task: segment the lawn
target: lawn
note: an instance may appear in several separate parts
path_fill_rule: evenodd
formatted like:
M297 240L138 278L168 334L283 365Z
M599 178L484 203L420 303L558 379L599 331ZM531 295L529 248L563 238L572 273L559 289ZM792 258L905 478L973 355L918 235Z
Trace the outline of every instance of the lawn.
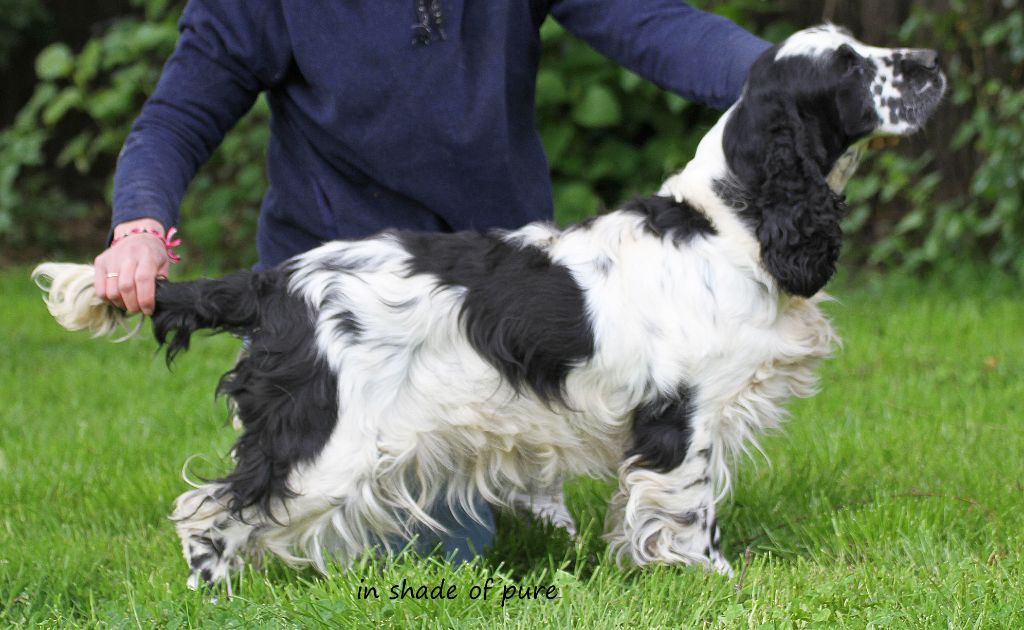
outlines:
M569 505L583 528L577 541L514 517L502 516L496 549L472 565L455 568L435 558L371 561L327 577L273 563L237 575L231 600L185 589L186 568L168 515L174 497L186 488L180 469L189 455L198 474L223 472L233 435L223 403L212 400L213 385L232 360L238 344L229 338L202 339L168 371L148 338L116 344L62 331L46 314L25 268L0 273L0 625L184 627L569 627L592 628L675 627L1024 627L1024 299L1017 283L977 273L920 284L906 278L842 279L834 292L841 301L827 306L845 340L845 348L824 366L821 395L794 403L786 430L762 441L771 463L760 457L738 463L734 492L720 504L724 550L737 572L732 580L685 567L622 571L606 560L600 534L608 483L584 480L569 484ZM389 599L391 585L407 586L456 586L452 600ZM543 586L539 599L501 599L508 586ZM381 598L360 598L360 587L376 587Z

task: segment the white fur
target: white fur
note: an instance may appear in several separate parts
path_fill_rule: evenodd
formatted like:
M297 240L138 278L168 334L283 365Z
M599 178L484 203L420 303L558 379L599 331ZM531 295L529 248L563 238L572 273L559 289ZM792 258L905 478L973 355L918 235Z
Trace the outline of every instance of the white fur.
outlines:
M46 293L44 300L50 313L65 329L73 331L88 330L96 337L110 335L120 329L125 333L118 341L134 336L141 329L142 319L140 315L134 328L128 328L129 318L125 312L98 298L94 290L94 272L92 266L68 263L45 263L36 267L32 274L33 281Z

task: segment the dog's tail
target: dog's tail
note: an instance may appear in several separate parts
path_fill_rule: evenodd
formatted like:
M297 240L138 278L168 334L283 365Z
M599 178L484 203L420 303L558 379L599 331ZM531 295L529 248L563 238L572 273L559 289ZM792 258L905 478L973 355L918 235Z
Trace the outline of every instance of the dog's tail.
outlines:
M260 297L269 281L280 281L278 272L252 272L244 271L217 279L204 279L174 283L159 279L156 286L156 305L152 319L155 338L162 345L167 343L167 361L171 361L177 353L188 348L192 333L201 329L211 329L217 332L230 332L240 336L250 334L260 323ZM44 263L33 269L32 278L45 293L44 300L51 314L65 328L72 331L89 330L96 336L110 336L120 331L124 333L119 341L135 335L141 329L142 317L132 326L132 317L124 311L97 297L94 290L94 268L90 265L62 263Z

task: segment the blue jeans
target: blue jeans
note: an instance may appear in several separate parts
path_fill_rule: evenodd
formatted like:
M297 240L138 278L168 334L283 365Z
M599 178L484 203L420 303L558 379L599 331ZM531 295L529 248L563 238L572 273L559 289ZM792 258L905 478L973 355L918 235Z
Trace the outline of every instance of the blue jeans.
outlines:
M447 533L441 534L425 526L420 526L414 529L417 536L416 551L422 554L430 553L440 544L445 557L456 563L469 562L492 544L495 536L495 524L491 506L478 495L474 500L474 507L484 522L479 524L466 510L457 508L453 511L448 505L442 490L438 499L426 512L447 529Z

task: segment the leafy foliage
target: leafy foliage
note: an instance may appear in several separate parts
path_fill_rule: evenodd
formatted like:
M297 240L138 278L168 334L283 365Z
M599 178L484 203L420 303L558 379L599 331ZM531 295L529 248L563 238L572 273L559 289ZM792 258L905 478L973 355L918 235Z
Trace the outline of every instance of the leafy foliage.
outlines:
M39 251L50 252L80 238L90 239L85 252L99 253L95 225L109 224L109 183L117 155L142 104L155 85L163 62L175 47L181 3L162 0L138 0L142 15L121 18L75 53L62 43L50 44L36 58L37 89L11 126L0 133L0 238L5 245L37 256ZM194 181L182 206L182 223L188 226L190 252L202 252L201 260L213 267L241 266L255 261L256 211L266 185L263 166L270 114L262 98L229 136Z
M602 200L613 204L628 195L653 190L667 174L683 165L714 118L680 98L660 91L631 72L611 64L603 57L571 36L550 19L542 27L543 57L547 61L539 74L537 86L537 106L542 136L552 171L557 218L563 225L592 214L602 206Z
M25 37L26 33L43 21L47 12L41 0L0 0L0 69L11 64L11 53L15 50Z
M848 191L852 210L845 228L859 237L853 254L875 264L943 270L970 255L1024 277L1024 164L1020 159L1024 138L1024 14L1020 0L1002 0L985 3L991 11L982 11L969 0L949 0L949 11L915 10L899 31L903 41L928 41L948 56L944 63L950 82L950 96L958 124L957 132L944 142L943 153L929 152L918 159L892 153L875 155L863 174L852 181ZM945 185L943 173L970 168L969 189L957 190Z
M847 189L851 210L845 222L849 261L877 266L934 269L971 255L1024 276L1024 170L1018 157L1024 136L1024 15L1020 0L944 0L944 6L915 9L898 32L907 43L927 41L943 52L951 84L951 105L910 152L874 152ZM77 51L59 42L45 48L35 60L36 91L10 127L0 132L0 247L28 259L43 255L96 253L109 221L109 182L120 146L174 43L182 0L133 0L137 12L113 21ZM636 194L654 190L667 174L682 167L717 114L661 91L634 74L611 63L549 20L542 28L543 63L537 81L537 117L551 166L558 222L570 223ZM253 263L257 210L266 184L263 165L269 112L262 99L231 133L194 181L181 209L190 260L214 267L237 267ZM796 28L777 4L770 8L756 0L703 0L694 4L727 16L775 41ZM38 0L0 0L0 9L11 14L0 25L0 52L6 49L5 24L29 24L42 9ZM79 251L61 252L69 244L79 243Z

